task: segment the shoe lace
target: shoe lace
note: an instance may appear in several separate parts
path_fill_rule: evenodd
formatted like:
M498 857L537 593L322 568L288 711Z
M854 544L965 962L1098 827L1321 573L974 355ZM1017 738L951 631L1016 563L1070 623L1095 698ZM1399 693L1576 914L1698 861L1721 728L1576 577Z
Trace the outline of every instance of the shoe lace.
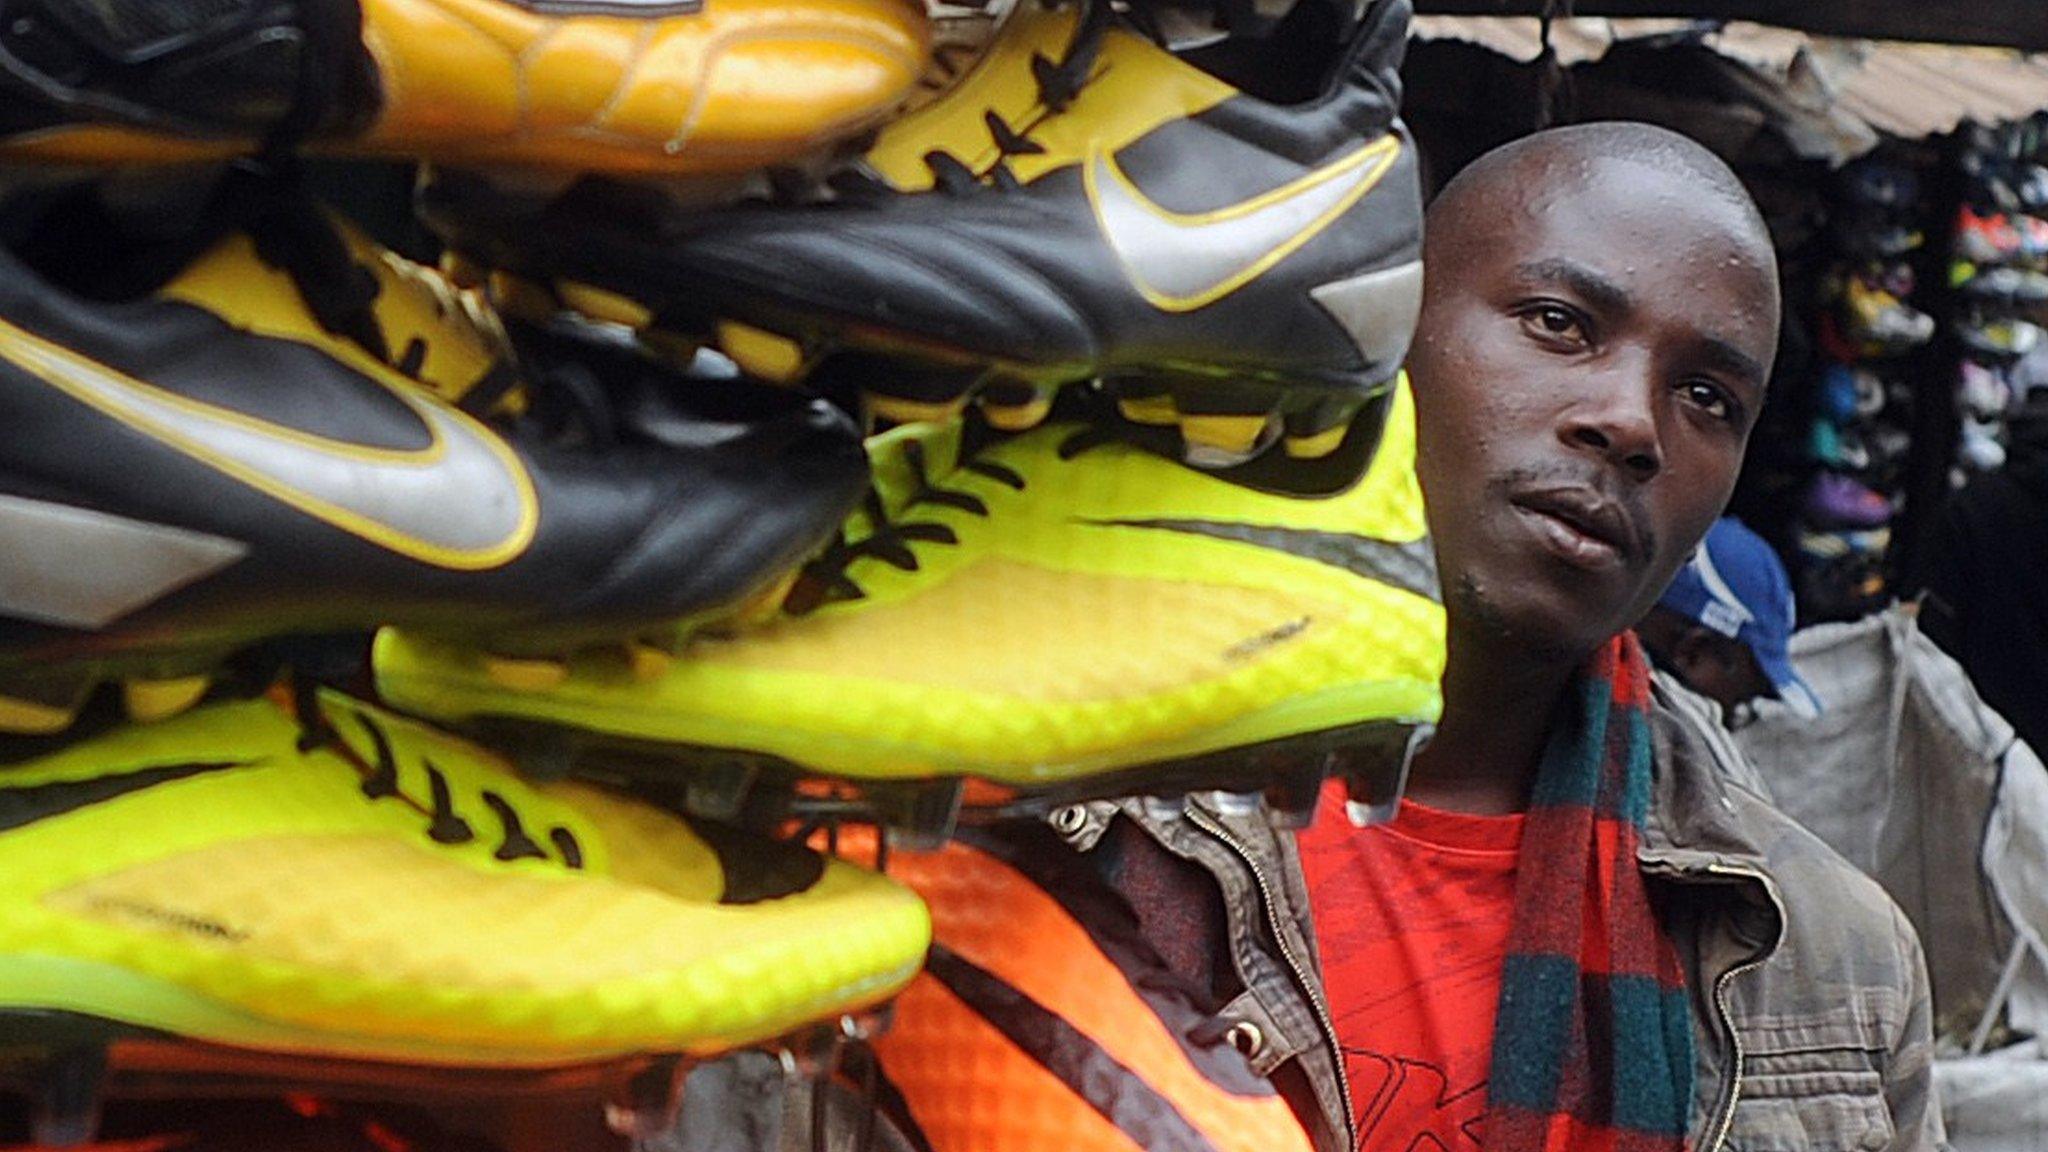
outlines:
M905 442L899 449L912 474L912 489L892 517L877 488L870 487L861 504L871 530L856 541L842 528L834 541L802 570L802 579L785 606L789 615L804 616L828 603L865 598L866 592L849 572L854 562L871 557L905 573L918 571L921 564L913 544L950 546L959 544L958 534L946 524L912 518L915 508L948 507L985 519L990 513L986 502L971 492L943 486L933 478L923 443L914 440ZM980 457L992 447L1014 437L995 432L977 417L970 417L964 429L954 470L980 476L1021 493L1028 487L1024 476L1012 468ZM1072 431L1056 448L1056 456L1064 462L1098 446L1125 440L1114 430L1091 424Z
M1082 0L1082 14L1058 62L1034 51L1030 66L1036 88L1036 114L1020 125L1012 125L993 109L984 110L983 120L997 153L986 170L977 172L971 165L942 148L927 152L923 158L938 188L954 196L970 195L990 188L1011 192L1022 186L1007 162L1012 158L1044 154L1047 148L1032 137L1048 120L1065 112L1092 79L1104 37L1115 16L1109 0ZM836 191L851 197L892 193L888 185L863 173L849 170L831 181Z
M388 736L365 712L352 712L352 718L368 737L374 750L374 763L367 762L336 732L318 703L318 685L304 677L293 678L294 713L301 730L299 751L325 750L348 762L361 776L360 791L367 801L394 799L417 808L419 804L402 789L399 760ZM498 842L493 854L498 861L559 858L568 868L582 869L584 854L572 831L559 825L547 830L554 855L533 838L516 808L499 793L485 788L479 796L499 825ZM448 777L431 759L421 758L429 786L427 837L435 843L451 846L473 842L478 834L473 823L458 812Z
M864 598L865 592L849 573L852 563L870 556L901 571L917 571L921 565L912 543L957 545L960 540L952 528L942 523L905 518L915 509L923 506L948 507L984 518L990 514L986 503L972 493L934 483L923 443L908 440L901 447L901 455L913 474L912 489L893 520L877 488L870 486L861 504L870 526L868 535L853 541L843 528L833 542L803 569L799 590L792 593L789 610L794 615L804 615L829 602ZM989 437L972 435L978 423L963 431L957 470L979 474L1022 492L1026 485L1024 477L1005 466L975 459L988 445Z
M231 219L248 230L259 259L286 274L317 325L332 336L348 340L398 372L417 380L430 350L424 337L415 335L396 353L374 307L382 289L374 270L355 259L340 228L306 188L298 173L286 161L275 165L250 161L235 166L223 199ZM485 375L460 398L457 405L477 415L488 412L519 382L501 326L474 294L460 293L441 277L400 265L402 276L430 293L438 314L471 325L501 352Z

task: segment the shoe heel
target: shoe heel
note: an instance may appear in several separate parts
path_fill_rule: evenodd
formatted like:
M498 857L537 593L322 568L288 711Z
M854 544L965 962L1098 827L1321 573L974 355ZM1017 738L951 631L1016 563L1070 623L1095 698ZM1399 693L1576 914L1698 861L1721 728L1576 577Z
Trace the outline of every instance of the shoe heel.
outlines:
M1418 260L1331 282L1310 289L1309 296L1346 332L1364 365L1359 377L1369 380L1391 379L1405 360L1423 301L1423 267Z

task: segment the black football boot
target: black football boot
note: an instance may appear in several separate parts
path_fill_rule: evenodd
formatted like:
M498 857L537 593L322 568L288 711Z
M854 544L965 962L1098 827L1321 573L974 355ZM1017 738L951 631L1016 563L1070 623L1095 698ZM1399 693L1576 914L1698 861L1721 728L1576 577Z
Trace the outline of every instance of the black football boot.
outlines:
M450 178L428 185L422 202L432 224L466 255L550 286L562 300L627 298L651 326L707 337L756 374L794 378L830 359L853 368L883 417L941 419L978 394L998 427L1020 429L1043 417L1054 386L1102 377L1120 393L1128 417L1180 428L1192 461L1233 464L1281 436L1298 457L1329 451L1362 403L1384 394L1405 354L1420 301L1421 204L1416 151L1397 115L1409 0L1370 0L1361 16L1339 0L1304 0L1270 33L1169 53L1102 0L1054 9L1026 0L1000 30L983 60L946 95L889 126L829 203L751 204L703 213L640 213L594 197L565 196L536 217L507 210L476 183Z
M358 132L376 115L380 90L374 63L362 43L362 13L354 0L0 0L0 148L12 155L83 162L166 162L228 155L313 134Z
M359 633L392 622L467 637L505 657L501 674L529 686L560 667L546 657L617 642L629 667L655 666L692 623L728 619L777 594L796 566L831 537L866 486L866 458L852 421L821 400L740 380L693 380L584 331L520 331L517 360L493 316L430 272L401 260L272 178L236 176L205 227L180 242L133 246L102 213L66 202L0 261L0 583L0 731L62 731L92 687L121 680L131 714L148 719L192 704L227 654L277 637Z

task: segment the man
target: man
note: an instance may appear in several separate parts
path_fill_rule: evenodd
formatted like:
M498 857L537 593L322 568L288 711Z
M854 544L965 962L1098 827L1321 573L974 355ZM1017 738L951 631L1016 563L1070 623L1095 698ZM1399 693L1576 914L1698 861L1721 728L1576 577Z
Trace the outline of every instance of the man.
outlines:
M1716 703L1731 724L1748 702L1761 696L1781 699L1798 718L1813 720L1820 712L1819 700L1793 667L1786 648L1797 619L1790 579L1772 547L1738 520L1726 516L1715 523L1693 557L1680 570L1635 631L1659 670L1674 676L1682 686Z
M1425 305L1410 366L1418 403L1420 465L1450 618L1444 713L1438 736L1416 761L1402 815L1390 826L1354 831L1327 808L1300 845L1329 999L1367 1149L1407 1148L1428 1137L1447 1148L1939 1147L1942 1125L1930 1100L1928 987L1916 938L1883 892L1750 792L1729 786L1713 759L1727 746L1651 699L1642 654L1629 634L1717 518L1732 490L1776 345L1776 269L1764 227L1731 172L1696 144L1643 125L1590 125L1537 134L1483 157L1445 188L1427 219ZM1442 1086L1435 1098L1368 1096L1393 1068Z
M1033 867L1053 900L1124 924L1117 954L1144 959L1134 987L1190 1007L1199 1022L1167 1024L1173 1041L1222 1085L1232 1062L1280 1091L1320 1152L1565 1149L1939 1148L1943 1136L1931 1099L1928 989L1917 941L1884 893L1751 792L1730 786L1701 725L1652 702L1642 653L1628 634L1719 515L1733 486L1775 346L1778 305L1774 259L1760 219L1726 166L1681 137L1638 125L1593 125L1538 134L1484 157L1444 189L1427 222L1425 304L1411 370L1450 639L1442 726L1413 766L1408 803L1392 825L1353 829L1334 785L1300 838L1218 797L1077 804L1042 825L977 830L976 848ZM1210 1122L1164 1092L1131 1088L1098 1105L1124 1135L1102 1147L1221 1148L1186 1136ZM1021 1002L1038 1023L1015 1034L1075 1089L1130 1079L1100 1048ZM1002 1130L1038 1134L1034 1146L1081 1146L1024 1120ZM912 1148L884 1109L877 1146Z

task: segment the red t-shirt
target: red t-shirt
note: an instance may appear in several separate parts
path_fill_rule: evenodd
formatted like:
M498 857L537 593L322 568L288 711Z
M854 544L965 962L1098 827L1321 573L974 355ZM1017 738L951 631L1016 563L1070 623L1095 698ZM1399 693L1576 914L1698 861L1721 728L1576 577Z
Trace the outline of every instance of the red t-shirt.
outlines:
M1472 816L1404 802L1395 822L1358 830L1343 815L1343 785L1333 780L1322 795L1316 818L1299 842L1324 971L1325 987L1345 1062L1360 1128L1360 1152L1462 1152L1478 1149L1501 973L1512 916L1517 854L1523 816Z

